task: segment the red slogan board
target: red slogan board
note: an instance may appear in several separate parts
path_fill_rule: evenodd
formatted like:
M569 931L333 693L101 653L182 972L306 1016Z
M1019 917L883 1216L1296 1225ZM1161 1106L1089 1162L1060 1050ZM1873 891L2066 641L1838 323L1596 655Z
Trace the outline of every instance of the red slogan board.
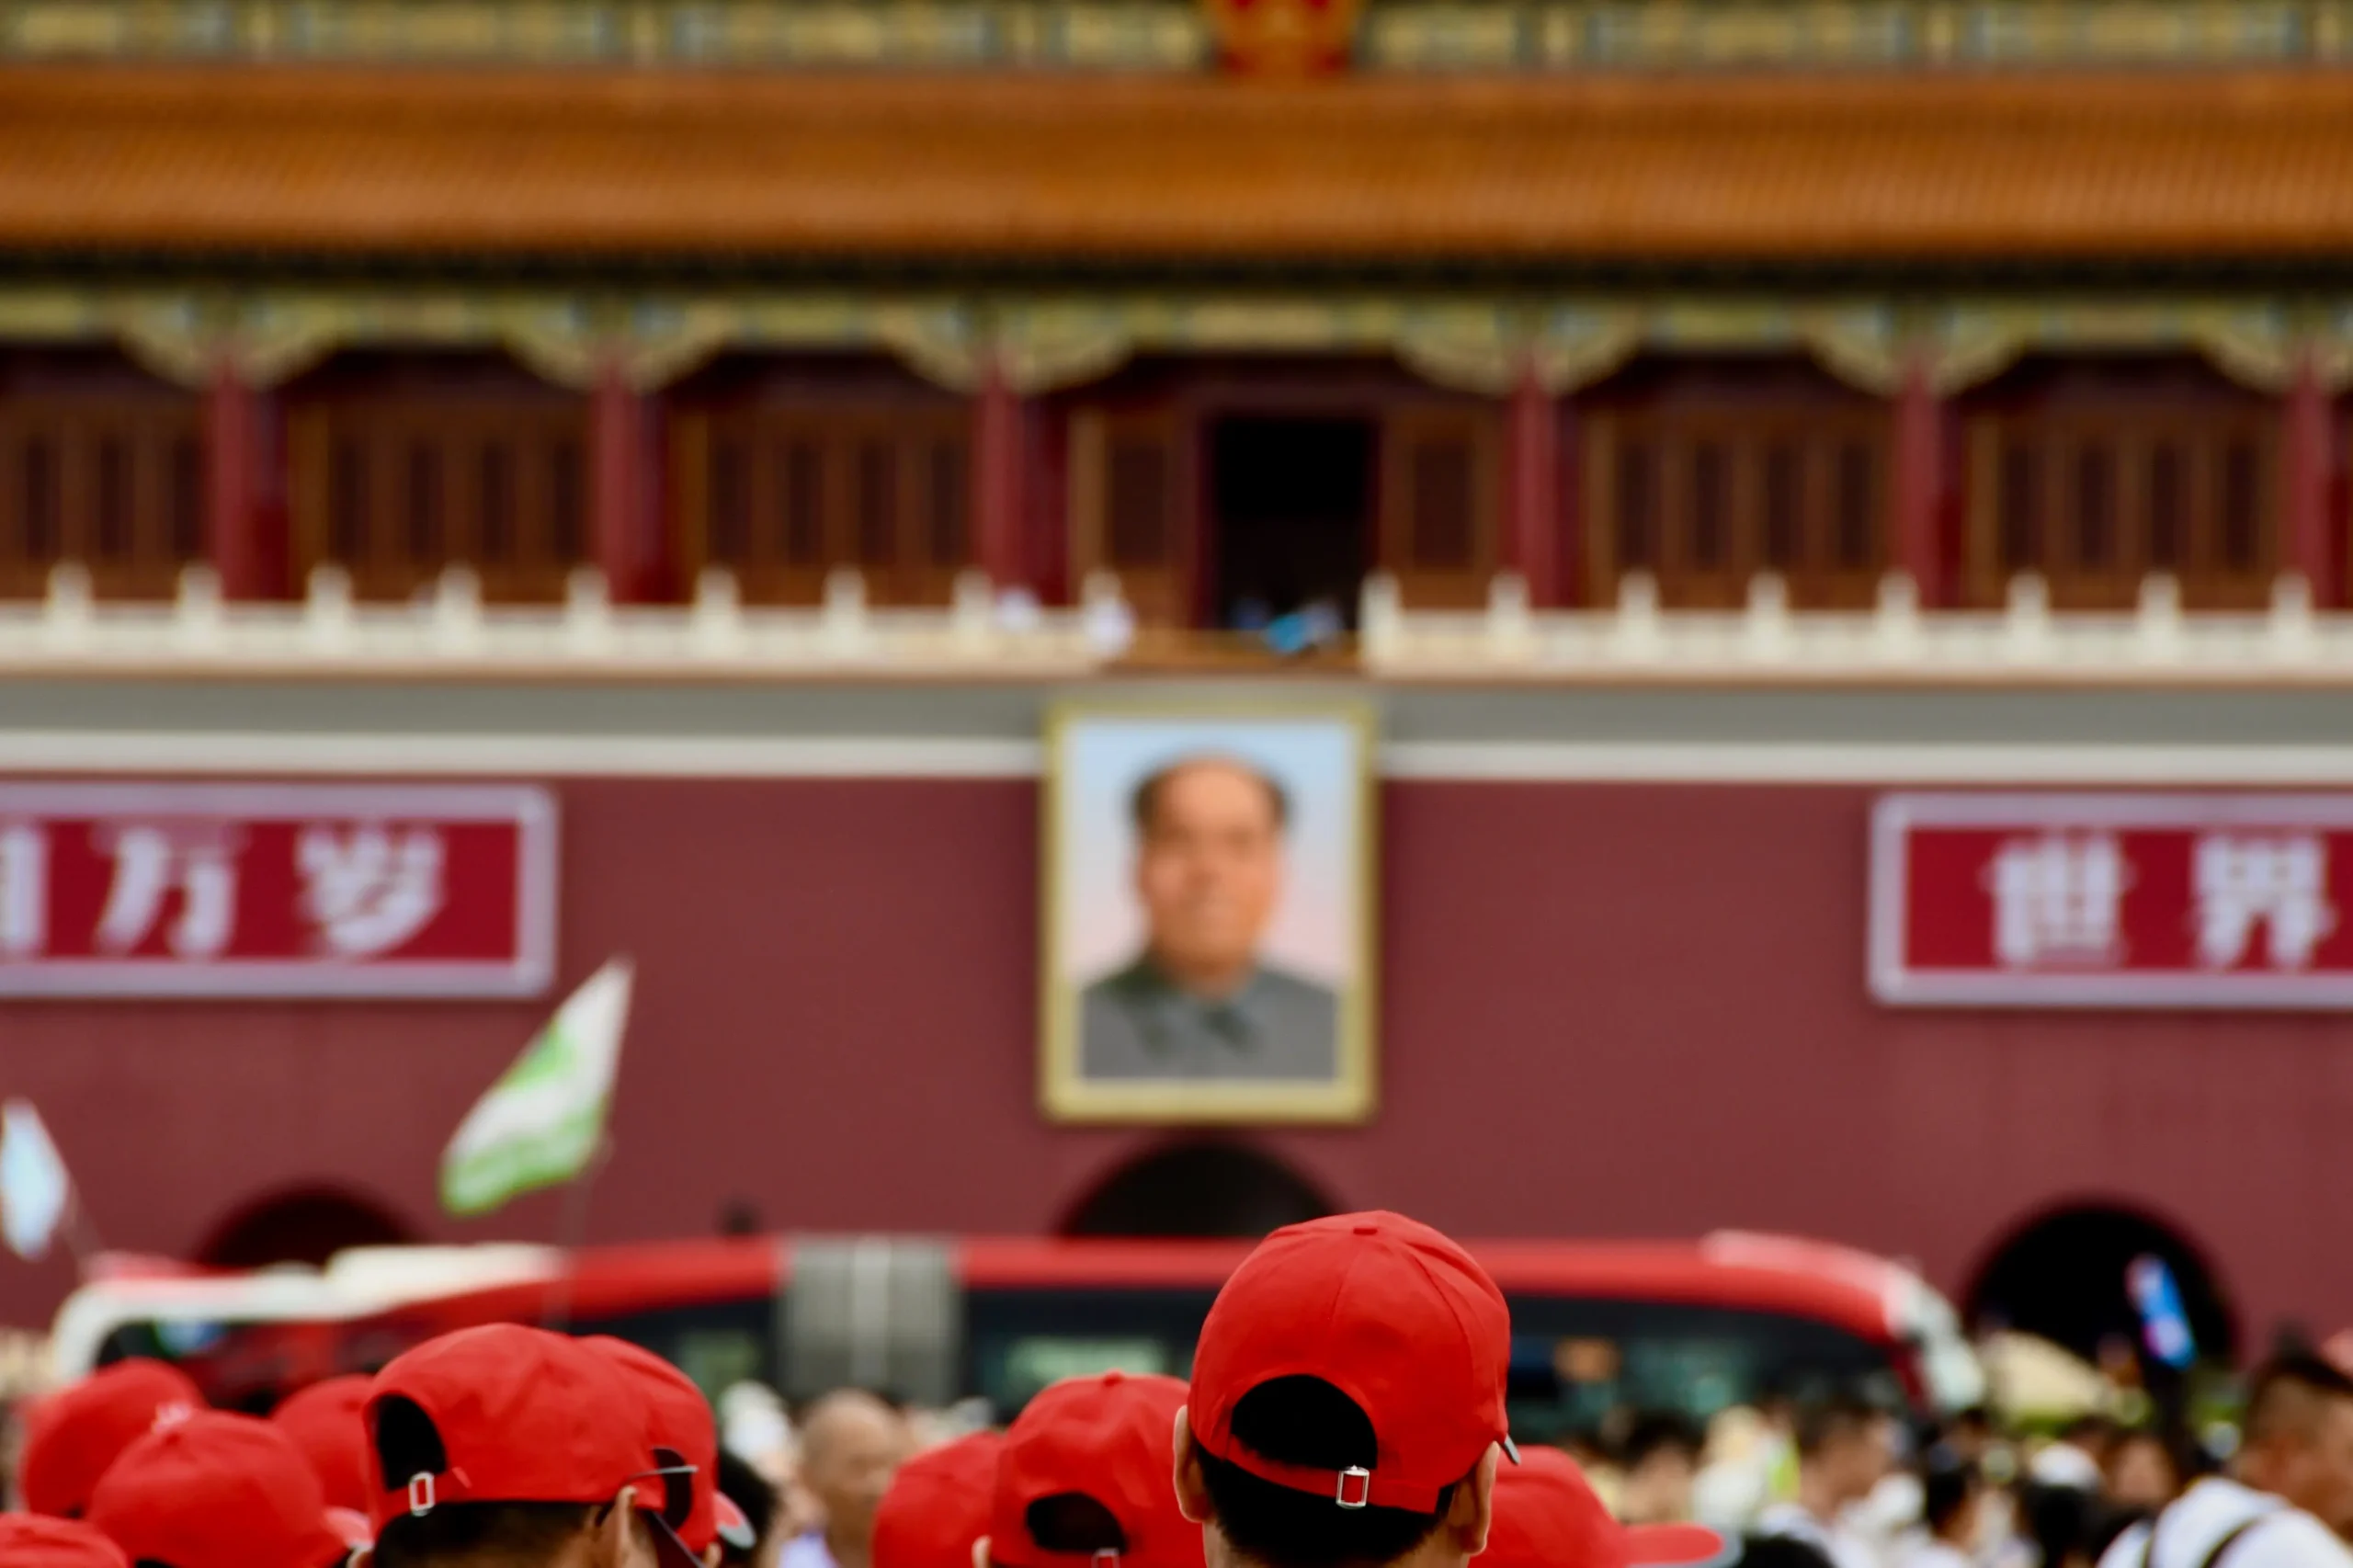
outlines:
M1869 967L1874 995L1894 1005L2018 1006L2328 1008L2353 1006L2353 795L1897 795L1877 801L1872 826Z
M556 807L544 790L511 787L57 783L0 784L0 996L485 997L534 995L547 988L554 960Z

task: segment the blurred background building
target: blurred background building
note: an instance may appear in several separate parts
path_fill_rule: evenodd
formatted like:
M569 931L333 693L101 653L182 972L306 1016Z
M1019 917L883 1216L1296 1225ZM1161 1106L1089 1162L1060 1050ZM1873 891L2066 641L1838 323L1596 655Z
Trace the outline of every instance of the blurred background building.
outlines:
M2346 384L2353 379L2353 0L0 0L0 768L20 778L482 779L545 784L561 808L558 981L632 952L640 1006L595 1236L746 1227L1040 1233L1228 1233L1328 1207L1397 1206L1467 1234L1690 1234L1722 1223L1818 1233L1912 1258L1972 1312L2093 1350L2120 1326L2126 1262L2170 1259L2206 1346L2346 1316L2353 1260L2311 1233L2353 1086L2329 1013L1901 1010L1875 1000L1864 969L1870 805L1888 786L2304 786L2345 782ZM1134 697L1346 689L1382 725L1381 1106L1359 1128L1060 1126L1036 1109L1038 733L1051 701L1110 678ZM0 1087L42 1105L108 1244L238 1265L374 1240L478 1236L434 1210L434 1153L546 1003L101 999L0 1002ZM0 1273L0 1318L39 1321L70 1283L65 1262ZM1320 606L1346 630L1284 663L1266 633ZM523 1204L497 1230L551 1233L555 1199Z

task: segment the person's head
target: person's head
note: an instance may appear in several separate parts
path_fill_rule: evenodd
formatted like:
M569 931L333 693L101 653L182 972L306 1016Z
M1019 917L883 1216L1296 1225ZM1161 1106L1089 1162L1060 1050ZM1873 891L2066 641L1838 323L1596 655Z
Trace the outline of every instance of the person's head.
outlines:
M360 1413L373 1381L365 1374L352 1374L324 1380L298 1391L280 1403L269 1418L307 1459L318 1475L330 1506L366 1514L371 1502L366 1434Z
M847 1389L824 1395L810 1404L801 1424L801 1476L824 1511L825 1535L838 1556L843 1547L863 1550L870 1540L875 1511L894 1473L914 1445L911 1433L902 1414L872 1394Z
M328 1522L328 1502L314 1470L284 1433L265 1419L226 1412L204 1411L159 1426L127 1449L102 1478L90 1501L87 1521L118 1543L134 1562L165 1568L330 1568L348 1555L348 1543Z
M0 1513L0 1563L12 1568L131 1568L130 1560L110 1538L85 1523L40 1515Z
M2260 1368L2251 1381L2234 1471L2240 1481L2311 1512L2334 1529L2353 1528L2353 1380L2324 1359L2301 1355L2279 1358Z
M2058 1431L2057 1439L2097 1458L2104 1457L2106 1448L2113 1434L2114 1425L2107 1416L2088 1413L2070 1418Z
M2018 1487L2018 1506L2020 1532L2035 1548L2037 1561L2050 1568L2086 1568L2098 1560L2099 1552L2093 1549L2093 1534L2097 1518L2103 1511L2096 1497L2079 1486L2046 1482L2029 1482Z
M192 1381L169 1363L132 1358L109 1365L34 1403L28 1417L19 1469L19 1490L23 1506L31 1513L71 1518L83 1517L100 1478L121 1453L158 1424L202 1409L204 1401Z
M1983 1461L1995 1446L1998 1435L1991 1409L1979 1403L1956 1414L1949 1424L1944 1436L1945 1445L1961 1457L1972 1460Z
M1187 1409L1176 1430L1176 1491L1185 1517L1203 1525L1210 1568L1370 1568L1381 1564L1458 1568L1487 1546L1499 1454L1510 1451L1504 1405L1511 1335L1503 1295L1470 1255L1437 1232L1392 1213L1339 1215L1276 1231L1239 1267L1214 1301L1198 1343Z
M646 1461L650 1469L690 1465L685 1517L675 1527L681 1544L709 1568L721 1561L721 1540L747 1552L757 1545L757 1535L741 1511L720 1494L718 1468L719 1440L715 1417L699 1388L683 1372L655 1354L631 1343L609 1336L590 1336L581 1343L606 1358L631 1381L643 1403L647 1420Z
M1175 1424L1188 1399L1187 1386L1174 1378L1114 1373L1066 1380L1040 1392L1006 1431L995 1464L985 1534L972 1548L969 1568L1057 1568L1079 1556L1108 1568L1203 1568L1203 1532L1181 1514L1172 1486Z
M750 1547L730 1542L723 1535L720 1542L722 1568L767 1568L777 1539L781 1500L778 1489L739 1456L722 1447L718 1453L717 1475L720 1493L743 1517L752 1540ZM963 1568L960 1562L949 1568Z
M1932 1451L1920 1471L1922 1521L1933 1538L1950 1545L1970 1549L1975 1540L1985 1491L1982 1473L1976 1462L1945 1448Z
M647 1517L666 1513L681 1523L688 1512L684 1467L656 1467L648 1455L646 1409L638 1389L608 1358L566 1336L504 1323L462 1330L427 1342L396 1358L378 1375L363 1413L371 1457L371 1512L377 1528L372 1568L697 1568L689 1554Z
M1495 1494L1495 1520L1479 1568L1721 1568L1733 1551L1732 1543L1719 1532L1687 1523L1622 1524L1613 1517L1577 1464L1560 1449L1529 1449L1521 1465L1499 1467Z
M1690 1419L1674 1411L1638 1415L1630 1425L1621 1446L1619 1515L1630 1524L1668 1524L1685 1522L1692 1517L1692 1493L1703 1441L1701 1433Z
M972 1568L974 1543L991 1533L990 1516L1003 1437L986 1431L967 1435L907 1460L899 1468L875 1514L870 1550L872 1568Z
M1815 1494L1812 1502L1834 1510L1868 1497L1889 1471L1893 1455L1892 1418L1867 1401L1849 1395L1835 1395L1801 1409L1796 1420L1796 1445L1800 1460L1802 1485Z
M2173 1449L2161 1434L2145 1428L2122 1432L2109 1445L2104 1471L2106 1498L2116 1507L2152 1513L2172 1501L2181 1489L2180 1471Z
M1134 878L1148 927L1148 946L1156 963L1178 983L1217 986L1247 974L1280 893L1282 838L1288 824L1289 801L1279 783L1251 765L1231 757L1203 756L1172 762L1143 779L1131 801L1137 846Z

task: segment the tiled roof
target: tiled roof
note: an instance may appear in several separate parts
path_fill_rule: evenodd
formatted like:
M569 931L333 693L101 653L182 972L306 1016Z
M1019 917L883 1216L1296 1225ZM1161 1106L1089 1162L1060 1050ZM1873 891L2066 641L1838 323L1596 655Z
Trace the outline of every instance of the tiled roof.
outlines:
M1280 85L1199 77L442 72L273 68L31 67L0 71L0 247L274 252L1174 259L2017 258L2353 256L2353 74L2313 73L1607 78L1361 78Z

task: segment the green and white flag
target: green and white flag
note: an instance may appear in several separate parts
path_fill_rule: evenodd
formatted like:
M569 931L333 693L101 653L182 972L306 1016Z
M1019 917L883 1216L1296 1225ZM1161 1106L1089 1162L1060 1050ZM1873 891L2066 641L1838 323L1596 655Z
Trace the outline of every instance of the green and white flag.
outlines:
M454 1216L488 1213L519 1194L576 1179L594 1163L601 1145L632 991L630 961L615 958L581 985L466 1117L443 1154L440 1176L441 1203Z

